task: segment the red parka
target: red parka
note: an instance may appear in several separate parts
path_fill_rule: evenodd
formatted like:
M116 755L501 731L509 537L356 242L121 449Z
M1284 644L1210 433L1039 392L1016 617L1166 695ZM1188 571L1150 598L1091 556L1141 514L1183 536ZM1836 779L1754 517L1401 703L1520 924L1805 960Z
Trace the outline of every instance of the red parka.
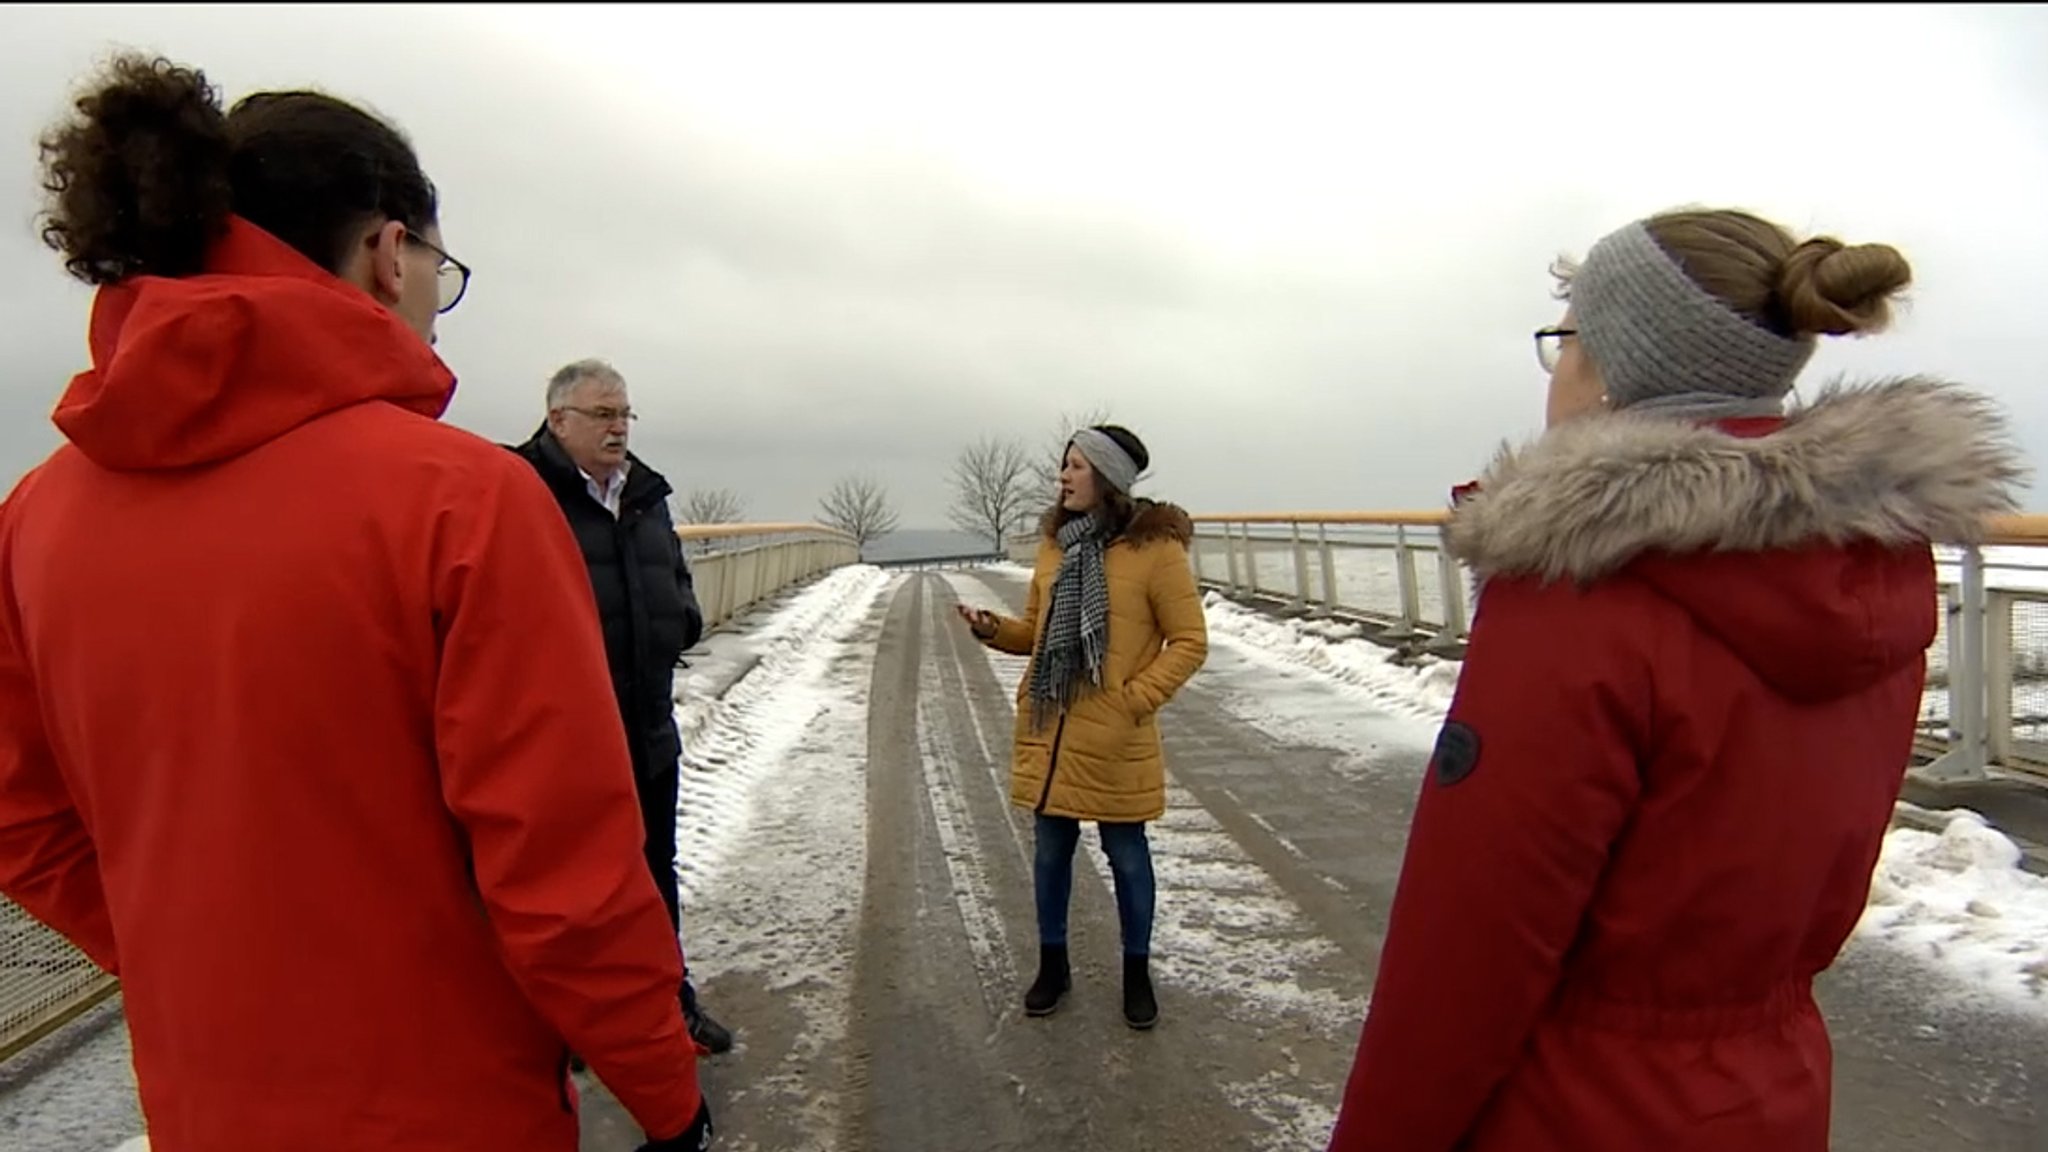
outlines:
M1526 451L1505 454L1452 514L1446 545L1485 581L1462 675L1422 789L1367 1019L1330 1149L1351 1152L1826 1152L1832 1056L1811 988L1858 921L1912 744L1939 601L1929 541L1976 540L1986 515L2008 510L2018 459L1984 400L1928 381L1831 392L1793 418L1705 427L1652 417L1604 413L1553 430Z
M121 977L141 1101L155 1152L572 1151L579 1141L565 1059L572 1045L645 1127L663 1137L687 1127L701 1098L678 1004L681 953L641 856L641 823L587 575L561 513L530 467L495 444L438 422L455 382L429 347L388 312L259 229L237 219L199 277L136 279L98 292L90 335L93 368L73 380L54 417L69 441L21 481L0 511L0 889Z

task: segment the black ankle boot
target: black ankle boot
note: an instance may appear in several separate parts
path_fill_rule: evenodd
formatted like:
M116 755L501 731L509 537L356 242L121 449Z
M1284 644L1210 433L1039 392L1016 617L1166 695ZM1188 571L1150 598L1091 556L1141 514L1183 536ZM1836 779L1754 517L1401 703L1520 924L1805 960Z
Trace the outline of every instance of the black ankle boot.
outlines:
M1125 956L1123 981L1124 1013L1128 1026L1139 1031L1149 1029L1156 1024L1160 1013L1149 976L1148 956Z
M1066 946L1042 946L1039 971L1035 980L1025 997L1025 1009L1028 1016L1042 1016L1051 1014L1056 1008L1061 997L1072 986Z

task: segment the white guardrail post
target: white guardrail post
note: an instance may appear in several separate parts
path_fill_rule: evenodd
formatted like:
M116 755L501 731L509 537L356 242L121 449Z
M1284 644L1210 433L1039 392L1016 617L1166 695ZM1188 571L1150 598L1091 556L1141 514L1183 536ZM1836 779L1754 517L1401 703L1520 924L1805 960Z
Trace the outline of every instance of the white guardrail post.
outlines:
M1308 610L1309 594L1309 583L1307 559L1300 524L1296 522L1289 525L1291 544L1290 552L1294 579L1294 595L1291 606L1296 613L1304 613Z
M1985 601L1983 676L1986 723L1986 759L1989 764L2005 765L2013 762L2017 751L2013 705L2017 654L2014 639L2014 607L2020 598L2007 590L1987 589Z
M1393 549L1398 598L1398 619L1382 632L1382 640L1406 640L1419 635L1418 625L1420 621L1419 591L1414 552L1409 543L1407 526L1396 525Z
M1954 597L1947 598L1948 622L1948 707L1950 734L1949 749L1915 772L1924 780L1942 782L1985 779L1988 752L1985 686L1985 631L1986 601L1984 563L1980 548L1969 545L1962 550L1959 581Z
M1333 547L1328 537L1326 524L1317 523L1316 532L1322 580L1321 615L1327 616L1334 613L1340 605L1338 585L1336 577Z
M1461 648L1465 642L1469 628L1464 594L1466 580L1463 570L1456 560L1445 548L1440 537L1435 552L1439 592L1443 616L1440 629L1427 647L1434 651L1445 652Z

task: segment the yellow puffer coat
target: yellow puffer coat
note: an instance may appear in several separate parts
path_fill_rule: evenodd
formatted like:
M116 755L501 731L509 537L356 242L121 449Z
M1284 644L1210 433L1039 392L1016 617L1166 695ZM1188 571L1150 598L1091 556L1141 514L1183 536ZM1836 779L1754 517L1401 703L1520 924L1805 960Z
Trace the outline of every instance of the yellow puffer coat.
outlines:
M1139 501L1130 525L1107 547L1104 564L1109 596L1108 643L1101 690L1085 692L1065 714L1048 718L1044 730L1033 730L1028 695L1030 668L1019 683L1011 801L1045 814L1095 821L1136 822L1158 819L1165 809L1165 768L1156 713L1203 664L1207 653L1206 620L1188 556L1194 530L1187 512L1171 504ZM1041 539L1024 619L1003 617L988 645L1009 654L1038 656L1042 605L1047 604L1063 553L1049 533Z

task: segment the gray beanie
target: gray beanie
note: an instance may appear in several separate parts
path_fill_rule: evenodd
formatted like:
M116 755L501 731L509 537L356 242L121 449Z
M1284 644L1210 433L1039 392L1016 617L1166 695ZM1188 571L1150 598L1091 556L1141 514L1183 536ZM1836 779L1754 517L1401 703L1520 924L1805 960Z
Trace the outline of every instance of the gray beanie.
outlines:
M1663 250L1640 221L1616 231L1595 244L1570 283L1570 298L1581 342L1599 370L1612 408L1650 410L1704 419L1781 414L1783 399L1817 347L1812 336L1795 339L1780 336L1741 316L1699 285Z

